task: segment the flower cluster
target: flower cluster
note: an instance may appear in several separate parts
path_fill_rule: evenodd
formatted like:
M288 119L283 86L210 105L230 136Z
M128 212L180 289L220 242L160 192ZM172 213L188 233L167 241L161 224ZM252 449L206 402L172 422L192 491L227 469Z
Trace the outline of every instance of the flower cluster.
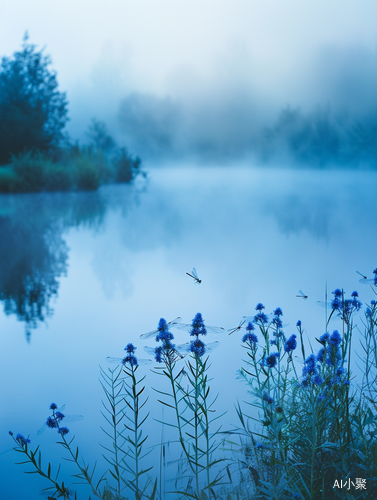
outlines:
M70 430L66 427L59 427L59 423L65 418L65 415L60 411L55 411L57 408L57 404L53 403L49 406L52 411L52 416L48 417L45 424L48 428L53 429L57 429L57 432L63 435L67 434ZM64 429L63 433L62 429Z
M268 323L268 317L263 311L265 308L264 304L258 303L255 309L256 309L257 313L254 317L254 319L253 321L261 326L262 326Z
M170 342L174 339L173 335L169 330L169 328L165 319L161 318L158 324L158 333L156 336L156 342L161 341L163 344L155 348L155 358L156 362L161 363L167 360L173 361L174 358L172 356L176 354L174 349L175 345Z
M25 438L22 434L18 433L16 436L16 440L20 445L23 448L29 443L31 442L29 438ZM13 435L10 430L9 434L12 435Z
M124 366L128 364L132 367L136 367L138 366L138 362L136 356L134 355L136 348L132 343L128 343L124 350L127 352L127 357L123 358L122 363Z
M192 327L190 333L191 336L195 336L197 339L190 341L190 352L201 358L206 352L205 343L199 339L199 335L206 335L207 333L201 313L197 313L194 318L192 322Z
M342 290L337 289L332 292L334 298L331 302L331 306L333 310L337 312L337 315L343 319L346 323L350 322L352 314L360 310L362 303L358 299L358 292L356 291L352 292L351 299L344 299L344 294Z
M268 356L261 361L263 361L263 365L269 367L267 368L272 368L276 366L277 364L277 360L278 360L280 356L280 352L274 352L276 353L272 353Z
M246 327L246 331L247 333L243 336L242 341L243 343L247 343L250 347L256 347L257 342L258 344L258 339L256 335L252 333L255 329L254 325L253 325L250 321Z
M289 353L293 351L297 348L297 343L296 336L297 335L293 334L286 341L284 345L284 348L285 352Z

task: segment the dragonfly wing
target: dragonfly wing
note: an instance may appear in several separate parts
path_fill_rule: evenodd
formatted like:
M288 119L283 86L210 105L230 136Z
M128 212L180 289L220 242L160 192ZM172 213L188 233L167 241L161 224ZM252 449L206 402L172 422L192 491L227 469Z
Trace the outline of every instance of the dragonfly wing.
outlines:
M190 344L189 342L184 344L178 345L175 346L175 350L180 354L183 355L187 354L190 350Z
M73 422L82 420L85 418L81 415L65 415L63 419L61 420L64 422Z
M207 331L207 332L212 333L223 333L225 331L224 328L220 327L206 326L205 327Z
M220 342L218 341L210 343L209 343L205 345L205 351L210 353L219 346Z
M150 355L154 356L155 354L155 348L146 346L144 346L144 351Z
M157 329L158 330L154 330L140 335L140 339L141 338L145 339L150 338L156 335L157 335L157 334L159 330Z
M181 324L176 324L175 327L176 328L180 330L187 331L189 331L192 327L192 325L190 324L185 324L179 323Z
M46 423L37 431L37 435L41 435L46 429L47 428L47 424Z
M179 322L183 319L181 317L177 317L177 318L167 323L167 324L168 327L173 326L171 327L176 327L178 323L181 323Z
M107 362L115 364L121 364L123 359L124 358L108 357L106 359Z
M152 364L153 361L150 359L141 359L137 358L137 361L139 365L147 365Z
M195 268L192 269L192 274L195 279L198 280L199 280L197 273Z

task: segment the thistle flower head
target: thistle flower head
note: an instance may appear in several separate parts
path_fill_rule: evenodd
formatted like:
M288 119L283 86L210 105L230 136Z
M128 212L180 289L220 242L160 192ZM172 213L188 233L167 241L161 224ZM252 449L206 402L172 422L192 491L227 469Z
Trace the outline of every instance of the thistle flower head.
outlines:
M68 434L69 430L67 427L63 427L59 428L57 432L63 436L67 434Z
M246 327L246 331L250 332L255 330L255 329L254 325L250 322L248 322L248 325Z
M47 427L53 429L51 428L56 428L58 425L56 419L53 418L49 416L46 421L46 423Z
M132 343L128 343L126 347L123 349L129 354L134 354L135 350L137 349Z
M324 334L320 336L320 342L324 344L328 342L330 338L330 334L328 332L324 333Z
M334 330L330 337L329 342L334 346L339 346L342 340L341 336L337 330Z
M339 289L337 289L335 290L331 293L335 295L334 296L338 298L342 297L342 291Z
M296 324L297 328L300 328L302 324L301 320L298 320Z
M136 356L132 355L134 354L130 354L123 358L122 363L125 367L126 363L132 367L136 367L138 366L138 362Z
M297 348L297 344L296 335L294 334L292 335L291 335L285 343L284 345L284 349L287 353L291 352Z
M262 312L260 312L254 316L254 322L257 323L261 324L263 325L268 323L268 318L266 314Z
M191 352L196 355L196 356L201 357L205 354L205 343L200 340L198 338L190 342L190 352Z
M357 291L353 291L351 295L352 297L357 298L359 295Z
M190 333L191 336L195 336L197 337L200 335L206 335L207 333L201 313L197 313L192 321L192 327Z
M29 443L31 442L29 438L25 438L22 434L18 433L16 436L16 441L23 447Z
M272 353L266 358L265 359L264 363L267 367L271 368L275 367L277 363L277 359L280 357L280 353L278 352L274 352L276 353Z
M278 307L274 310L273 314L278 317L282 316L283 314L282 309L279 307Z
M253 333L247 333L243 336L242 341L244 343L248 343L252 345L254 344L254 345L258 343L258 339L256 335Z
M55 415L56 420L60 421L64 419L63 418L66 416L64 414L58 411L55 414Z
M266 308L265 307L262 303L258 303L256 307L255 306L255 310L260 311L261 311Z
M55 403L51 403L50 407L48 407L52 410L54 410L58 408L56 404Z

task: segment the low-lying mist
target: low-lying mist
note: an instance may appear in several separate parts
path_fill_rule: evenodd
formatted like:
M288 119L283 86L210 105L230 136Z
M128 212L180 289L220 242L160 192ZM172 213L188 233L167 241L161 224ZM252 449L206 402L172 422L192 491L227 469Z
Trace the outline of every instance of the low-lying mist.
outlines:
M169 90L165 92L148 91L143 84L143 91L128 89L120 96L118 81L116 95L111 96L114 114L105 117L118 140L126 145L130 151L141 156L143 160L158 162L189 160L203 162L226 163L245 160L268 164L293 166L371 168L377 168L377 51L360 46L338 47L325 47L306 59L302 57L289 73L257 65L247 56L231 61L229 54L208 71L210 76L199 75L185 68L177 69L168 86ZM93 105L93 111L100 107Z

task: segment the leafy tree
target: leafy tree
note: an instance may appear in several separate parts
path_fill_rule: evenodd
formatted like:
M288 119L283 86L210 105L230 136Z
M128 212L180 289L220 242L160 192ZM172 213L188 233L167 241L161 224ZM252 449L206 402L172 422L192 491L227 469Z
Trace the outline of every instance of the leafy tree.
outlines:
M22 49L14 54L11 58L3 57L0 66L0 164L4 164L10 161L11 155L33 150L47 150L57 145L63 137L62 130L67 122L67 102L65 93L59 91L56 74L50 67L51 63L50 57L43 54L43 49L38 51L35 45L29 43L29 38L27 32L23 40Z

